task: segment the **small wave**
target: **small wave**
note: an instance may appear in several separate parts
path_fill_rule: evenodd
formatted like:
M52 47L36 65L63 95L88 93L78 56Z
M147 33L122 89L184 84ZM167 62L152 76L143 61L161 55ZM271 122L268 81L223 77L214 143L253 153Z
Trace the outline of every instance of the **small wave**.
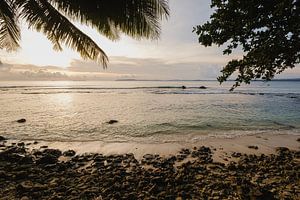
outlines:
M62 94L77 93L84 93L82 94L87 93L94 93L90 91L57 91L55 92L23 92L20 94L29 94L33 95L42 94ZM96 92L99 93L107 93L105 92Z
M126 137L122 136L118 137L100 137L102 138L96 137L92 138L82 137L78 137L77 139L63 138L21 138L24 140L38 141L57 142L94 142L117 143L136 142L145 144L150 143L148 144L154 143L152 144L161 143L193 143L201 141L208 139L224 139L222 138L230 139L247 136L252 136L265 134L274 135L295 135L299 136L299 129L290 130L286 130L282 129L278 130L271 129L272 130L246 130L240 131L242 130L220 131L220 130L212 132L199 132L195 131L191 132L173 131L159 131L143 135L143 136ZM18 139L16 138L9 138L12 139Z
M188 85L183 88L183 86L178 84L179 85L167 85L151 86L147 86L117 87L100 87L96 85L89 85L57 86L0 86L0 91L4 93L8 93L12 91L15 93L28 94L34 95L37 94L45 94L68 93L101 93L114 92L118 90L127 92L132 91L139 90L143 92L147 92L155 94L189 94L187 95L196 94L236 94L257 96L278 97L285 96L292 99L300 99L300 93L295 92L291 92L285 93L281 91L276 92L272 91L253 91L253 90L229 92L229 90L225 88L214 87L208 87L205 89L201 88L201 86L188 86Z
M296 127L292 125L282 123L274 121L273 123L276 125L280 126L282 130L283 129L290 130L292 129L295 129Z
M182 86L152 86L128 87L70 87L52 86L0 86L0 89L19 89L32 90L49 89L47 90L56 89L65 89L74 90L78 89L89 90L102 90L100 89L107 90L116 90L127 89L125 90L134 89L132 90L141 89L183 89ZM191 87L185 86L185 89L202 89L199 87Z
M283 93L267 92L259 92L261 93L253 92L248 92L244 91L246 92L232 92L232 94L241 94L246 95L261 96L265 96L263 95L270 96L282 97L286 96L284 97L294 98L298 98L300 97L300 93Z

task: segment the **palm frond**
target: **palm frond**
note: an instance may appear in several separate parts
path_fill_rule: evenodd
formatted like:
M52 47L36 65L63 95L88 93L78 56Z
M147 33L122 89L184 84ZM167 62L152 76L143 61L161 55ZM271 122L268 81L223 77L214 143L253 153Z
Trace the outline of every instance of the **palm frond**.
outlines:
M13 51L19 48L20 32L20 30L17 22L16 11L11 1L5 0L1 0L0 3L0 49L4 49L8 51Z
M80 30L74 25L64 16L46 0L15 0L16 3L21 13L20 17L25 20L29 24L29 28L33 28L40 32L44 33L47 37L54 45L54 49L58 50L62 50L61 43L62 43L80 53L81 57L85 59L89 59L94 60L104 66L104 69L107 65L108 59L104 51L88 36Z
M17 19L22 19L26 21L29 27L45 34L52 43L55 50L62 50L61 43L79 52L82 57L86 59L90 59L102 64L106 67L108 59L104 52L93 40L74 25L70 20L77 21L94 28L107 37L112 40L118 39L121 33L123 33L137 39L145 38L150 39L157 39L160 34L160 23L161 19L169 16L168 0L71 0L0 0L0 49L13 50L19 47L20 32Z
M125 34L137 39L145 38L150 39L157 39L160 34L160 20L165 17L167 18L169 14L168 0L89 0L88 2L85 0L49 0L56 8L71 19L75 20L92 27L98 30L100 33L113 40L119 38L120 32L125 33Z

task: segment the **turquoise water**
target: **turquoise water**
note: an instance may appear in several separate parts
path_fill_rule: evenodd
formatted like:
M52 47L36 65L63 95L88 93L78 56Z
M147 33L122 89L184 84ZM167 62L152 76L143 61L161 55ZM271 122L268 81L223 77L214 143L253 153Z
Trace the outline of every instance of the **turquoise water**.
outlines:
M0 134L12 139L34 139L68 141L88 141L95 140L119 142L133 141L146 142L176 142L196 141L208 137L228 137L266 132L279 133L300 134L300 82L294 81L254 82L248 86L243 86L232 92L228 91L233 82L229 82L221 86L217 82L211 81L112 81L92 82L0 82ZM17 124L16 119L26 118L27 122L23 124ZM105 123L112 119L118 120L118 123L112 125ZM199 89L203 85L208 89ZM181 89L182 84L187 89Z

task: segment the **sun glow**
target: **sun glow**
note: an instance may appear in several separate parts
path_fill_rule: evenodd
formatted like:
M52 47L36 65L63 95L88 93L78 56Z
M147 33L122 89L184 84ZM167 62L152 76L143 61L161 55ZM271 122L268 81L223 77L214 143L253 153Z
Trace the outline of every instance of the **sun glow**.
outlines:
M75 59L81 59L80 55L74 51L66 47L63 48L63 51L53 51L53 46L49 40L42 34L34 31L23 28L22 33L21 49L17 52L12 54L3 52L3 56L5 62L9 63L22 64L31 64L39 66L58 66L63 68L68 67L71 61ZM82 26L78 26L90 35L96 42L106 53L109 57L116 56L137 57L141 57L139 47L137 46L129 45L132 43L132 39L125 37L118 41L111 41L100 35L97 32L90 28Z

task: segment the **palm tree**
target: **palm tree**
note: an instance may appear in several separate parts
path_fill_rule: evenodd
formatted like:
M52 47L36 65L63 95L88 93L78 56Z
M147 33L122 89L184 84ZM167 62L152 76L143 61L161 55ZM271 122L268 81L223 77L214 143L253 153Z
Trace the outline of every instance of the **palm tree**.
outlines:
M149 39L157 39L160 34L160 20L169 15L168 0L74 0L0 0L0 48L9 51L13 51L19 48L20 34L19 21L25 21L29 28L42 32L52 43L55 50L62 50L62 44L67 46L80 53L81 57L85 59L90 59L102 64L104 68L107 66L108 58L104 51L88 36L73 24L73 22L79 22L95 29L101 34L112 40L119 39L121 32L136 39L146 38Z

